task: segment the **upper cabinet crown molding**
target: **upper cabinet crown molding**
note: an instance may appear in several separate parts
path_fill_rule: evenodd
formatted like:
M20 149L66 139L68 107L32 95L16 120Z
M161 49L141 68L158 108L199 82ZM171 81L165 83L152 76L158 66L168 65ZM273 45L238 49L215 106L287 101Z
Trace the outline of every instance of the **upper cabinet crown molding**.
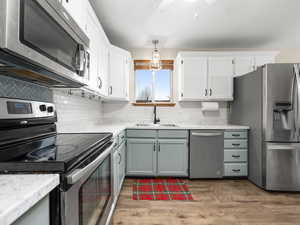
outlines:
M228 52L224 51L188 51L184 52L179 52L177 56L177 69L179 76L179 101L233 101L233 78L236 76L240 76L253 71L262 65L269 63L275 63L275 59L279 52L277 51L232 51Z

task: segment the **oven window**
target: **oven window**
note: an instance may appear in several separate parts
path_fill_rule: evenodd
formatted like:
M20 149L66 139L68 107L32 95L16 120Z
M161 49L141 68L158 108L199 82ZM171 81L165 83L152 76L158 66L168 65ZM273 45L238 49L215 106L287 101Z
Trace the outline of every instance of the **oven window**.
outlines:
M68 68L73 71L75 71L74 64L74 58L76 54L78 45L73 39L38 3L34 0L22 0L21 3L20 28L20 41L24 44L53 60Z
M98 168L94 172L89 178L81 187L79 195L80 213L80 225L94 225L98 224L99 220L103 214L111 196L111 165L110 156L108 156Z

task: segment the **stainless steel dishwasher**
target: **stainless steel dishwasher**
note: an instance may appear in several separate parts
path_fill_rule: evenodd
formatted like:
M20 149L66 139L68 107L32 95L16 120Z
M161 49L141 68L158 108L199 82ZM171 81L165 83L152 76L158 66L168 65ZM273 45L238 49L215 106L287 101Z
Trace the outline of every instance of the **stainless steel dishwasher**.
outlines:
M190 173L189 177L193 179L200 178L223 178L224 162L224 132L217 130L190 130Z

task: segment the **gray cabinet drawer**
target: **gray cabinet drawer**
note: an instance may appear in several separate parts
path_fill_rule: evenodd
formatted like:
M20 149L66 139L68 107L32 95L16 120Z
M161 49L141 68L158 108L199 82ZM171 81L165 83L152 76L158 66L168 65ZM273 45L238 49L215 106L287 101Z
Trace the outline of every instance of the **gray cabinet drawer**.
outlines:
M224 142L224 146L225 148L236 149L246 149L248 148L248 144L247 140L240 139L242 140L225 140Z
M225 150L224 153L224 162L247 162L247 155L248 153L246 149L242 150Z
M159 130L158 133L158 137L161 138L187 138L188 136L188 131L186 130Z
M248 174L247 163L225 163L224 166L224 176L230 177L239 176L237 177L247 176Z
M227 139L247 139L247 131L226 131L224 134L224 138Z
M125 131L123 131L118 135L119 145L120 145L124 142L126 138L126 134Z
M144 130L138 129L136 130L127 130L127 137L130 138L156 138L156 130Z

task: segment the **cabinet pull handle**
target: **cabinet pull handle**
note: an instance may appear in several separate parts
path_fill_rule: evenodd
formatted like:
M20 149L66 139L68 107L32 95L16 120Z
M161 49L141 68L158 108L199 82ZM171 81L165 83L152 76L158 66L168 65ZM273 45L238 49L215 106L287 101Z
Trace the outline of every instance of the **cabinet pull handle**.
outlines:
M212 89L210 87L210 96L212 96Z
M242 170L238 169L232 169L233 172L240 172Z
M232 143L232 146L240 146L240 144L238 143Z
M155 148L156 148L154 144L153 146L153 150L155 153Z
M160 153L160 143L158 146L158 150Z
M209 95L208 94L208 90L206 88L205 90L205 96Z
M122 156L119 152L118 155L119 153L119 163L117 164L120 164L122 160Z
M240 158L240 155L232 155L233 158Z
M240 137L240 134L232 134L233 137Z

